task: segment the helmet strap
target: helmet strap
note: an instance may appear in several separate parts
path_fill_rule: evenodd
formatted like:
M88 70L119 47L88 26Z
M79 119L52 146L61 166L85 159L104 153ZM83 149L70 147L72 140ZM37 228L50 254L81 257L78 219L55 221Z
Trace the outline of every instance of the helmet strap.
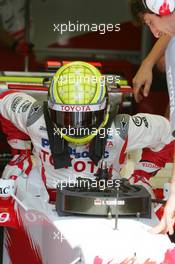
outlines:
M51 151L53 159L54 164L54 168L57 169L63 168L67 166L67 167L71 167L72 166L71 163L70 155L68 149L68 142L61 137L62 136L58 134L60 133L55 133L53 124L50 118L48 107L48 103L46 102L44 102L43 108L44 116L46 124L46 127L48 135L50 146Z
M93 161L96 166L98 166L99 161L104 157L105 151L105 147L107 142L108 134L107 135L108 128L110 128L114 119L116 115L116 110L113 110L115 111L109 113L109 117L108 121L104 127L105 131L105 135L102 139L98 133L91 142L89 149L89 156L92 161Z

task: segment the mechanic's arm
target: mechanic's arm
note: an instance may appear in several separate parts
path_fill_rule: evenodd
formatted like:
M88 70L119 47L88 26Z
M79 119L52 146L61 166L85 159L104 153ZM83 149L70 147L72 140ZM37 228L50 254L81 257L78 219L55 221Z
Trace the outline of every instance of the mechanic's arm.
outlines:
M147 56L143 61L133 80L134 93L136 102L140 102L143 98L143 97L147 97L149 93L151 84L152 82L152 71L153 67L161 57L164 53L169 42L171 38L169 35L162 35L157 41L150 52ZM142 90L143 88L143 92Z
M0 94L0 119L2 131L6 135L8 143L11 147L11 150L13 157L6 166L3 172L2 177L6 179L16 179L22 173L29 174L32 167L31 150L31 145L30 136L28 132L28 127L32 122L32 121L36 120L36 116L39 112L39 107L36 106L37 103L35 99L28 95L23 93L11 91L7 91Z
M15 137L12 125L15 129L19 129L22 132L28 135L28 126L29 128L33 121L34 122L38 119L39 119L42 114L42 108L41 106L34 98L27 94L20 92L9 91L1 94L0 95L0 107L1 121L2 129L7 130L3 132L8 136L11 137Z

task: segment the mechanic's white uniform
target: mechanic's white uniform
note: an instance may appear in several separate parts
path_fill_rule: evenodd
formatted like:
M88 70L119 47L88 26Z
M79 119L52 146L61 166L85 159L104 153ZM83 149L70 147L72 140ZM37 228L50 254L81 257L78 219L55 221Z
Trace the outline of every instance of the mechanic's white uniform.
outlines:
M175 65L175 58L173 54L174 54L175 48L175 35L170 41L166 49L165 55L166 65L166 74L168 87L170 106L170 120L172 133L175 138L175 71L174 73Z
M0 0L0 24L3 28L3 29L11 34L14 38L19 39L24 38L25 18L25 4L26 0Z
M33 145L33 152L36 158L36 166L43 179L46 178L46 184L48 188L55 188L60 180L75 180L77 176L82 177L94 177L94 173L98 170L88 156L88 144L83 146L71 144L69 144L70 155L72 159L72 167L65 168L54 170L53 161L51 154L46 126L43 114L42 106L33 98L27 94L16 92L5 92L0 95L0 120L3 131L7 134L8 143L12 146L13 149L23 149L28 148L28 141L24 141L19 139L28 139L19 135L21 132L29 136ZM147 147L158 153L173 141L173 139L171 135L169 121L160 116L148 114L138 114L134 116L124 115L117 115L112 127L112 133L109 134L104 157L107 161L109 167L113 166L113 175L115 176L118 172L124 161L126 152L131 150L144 148ZM10 166L7 166L6 173L10 175ZM19 132L13 132L15 129L20 131Z

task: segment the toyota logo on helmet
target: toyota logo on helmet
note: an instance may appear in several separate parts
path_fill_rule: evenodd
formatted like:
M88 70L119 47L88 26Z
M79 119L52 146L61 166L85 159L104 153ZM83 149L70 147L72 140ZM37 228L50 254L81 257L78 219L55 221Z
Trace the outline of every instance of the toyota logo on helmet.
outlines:
M175 0L142 0L142 2L146 9L148 9L154 13L161 16L169 15L170 14L174 11L175 7Z

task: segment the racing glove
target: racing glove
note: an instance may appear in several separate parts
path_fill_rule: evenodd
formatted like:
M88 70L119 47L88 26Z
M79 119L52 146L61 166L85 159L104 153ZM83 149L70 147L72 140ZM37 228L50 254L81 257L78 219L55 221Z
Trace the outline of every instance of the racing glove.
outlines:
M173 162L174 148L174 141L173 141L166 145L165 145L163 149L159 151L154 151L148 148L144 148L142 154L142 156L140 160L136 165L133 173L129 179L130 183L135 184L139 184L144 185L146 189L150 192L152 192L152 187L149 181L151 177L155 176L159 170L165 167L166 163L171 163Z

